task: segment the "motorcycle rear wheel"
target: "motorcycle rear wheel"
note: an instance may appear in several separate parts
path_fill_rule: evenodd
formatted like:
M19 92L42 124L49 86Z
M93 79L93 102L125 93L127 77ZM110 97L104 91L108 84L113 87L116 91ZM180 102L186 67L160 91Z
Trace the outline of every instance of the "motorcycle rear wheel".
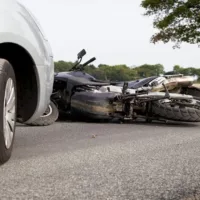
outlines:
M180 106L174 107L167 103L155 102L153 103L152 104L152 113L156 115L165 119L176 121L191 122L200 122L200 110L196 108L190 107L178 107Z

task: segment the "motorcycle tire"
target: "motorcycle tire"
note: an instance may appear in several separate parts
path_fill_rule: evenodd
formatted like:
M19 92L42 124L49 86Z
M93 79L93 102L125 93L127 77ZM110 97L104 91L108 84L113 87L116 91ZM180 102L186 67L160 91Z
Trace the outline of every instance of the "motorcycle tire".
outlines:
M56 121L57 121L59 114L59 112L57 106L51 101L47 109L43 115L39 118L33 122L29 123L25 123L28 125L33 126L47 126L52 124Z
M165 119L176 121L191 122L200 122L200 110L195 108L189 107L173 107L170 105L166 103L157 102L153 102L155 103L152 103L152 110L153 114L154 114Z
M189 87L185 89L185 91L184 89L182 93L184 94L191 95L195 97L200 97L200 88L194 87Z

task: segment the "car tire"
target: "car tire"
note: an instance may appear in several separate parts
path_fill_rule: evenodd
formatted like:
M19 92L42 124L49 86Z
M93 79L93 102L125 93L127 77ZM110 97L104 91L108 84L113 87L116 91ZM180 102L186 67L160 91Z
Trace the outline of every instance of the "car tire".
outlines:
M7 60L1 59L0 60L0 112L0 165L4 164L6 162L10 159L12 152L14 139L15 137L16 118L17 106L17 91L15 73L12 66L11 65Z

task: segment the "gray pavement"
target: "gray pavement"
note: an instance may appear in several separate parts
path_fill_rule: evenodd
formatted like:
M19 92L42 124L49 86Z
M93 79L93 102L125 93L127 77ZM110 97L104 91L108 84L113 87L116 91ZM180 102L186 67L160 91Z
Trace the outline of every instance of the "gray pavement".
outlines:
M108 200L129 200L142 199L146 200L169 199L200 199L200 124L144 124L140 123L132 124L107 124L59 122L47 127L31 127L20 125L17 128L15 143L12 157L9 162L0 167L0 175L1 179L0 188L0 199L45 199L60 200L64 199L71 200L93 200L97 199Z

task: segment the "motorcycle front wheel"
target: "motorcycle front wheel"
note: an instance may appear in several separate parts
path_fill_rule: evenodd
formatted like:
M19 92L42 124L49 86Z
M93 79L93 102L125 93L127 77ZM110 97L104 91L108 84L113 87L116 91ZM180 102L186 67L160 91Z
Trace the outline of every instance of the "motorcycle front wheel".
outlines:
M186 107L173 106L167 103L163 103L159 101L157 102L152 103L152 113L156 115L165 119L176 121L191 122L200 122L200 109L194 108L195 107L190 107L184 106Z
M52 124L58 119L59 113L57 106L51 101L45 112L41 117L34 121L30 123L26 123L27 125L34 126L47 126Z

